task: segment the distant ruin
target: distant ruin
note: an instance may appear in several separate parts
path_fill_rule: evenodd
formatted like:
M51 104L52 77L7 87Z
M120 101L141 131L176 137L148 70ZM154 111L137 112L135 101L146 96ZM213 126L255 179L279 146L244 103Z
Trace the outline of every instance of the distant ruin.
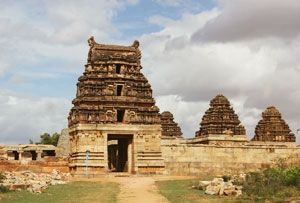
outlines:
M262 119L258 123L255 130L255 135L251 141L247 139L246 131L227 98L223 95L218 95L210 101L210 105L200 122L200 127L193 138L185 139L171 112L160 112L153 99L151 86L141 71L141 54L138 41L134 41L131 46L97 44L92 36L88 41L89 45L88 59L83 74L78 78L76 98L72 101L73 105L68 117L68 128L63 130L57 148L54 149L57 160L49 163L40 152L46 153L42 146L2 146L1 156L5 163L15 164L15 169L25 155L30 158L31 168L37 169L34 163L40 160L42 168L53 167L60 167L64 171L69 170L72 175L88 175L94 176L107 173L124 172L134 174L161 174L188 175L236 173L257 170L270 167L280 159L292 164L300 163L300 147L296 145L295 138L288 125L282 118L278 110L274 107L269 107L262 114ZM3 163L0 167L5 168Z

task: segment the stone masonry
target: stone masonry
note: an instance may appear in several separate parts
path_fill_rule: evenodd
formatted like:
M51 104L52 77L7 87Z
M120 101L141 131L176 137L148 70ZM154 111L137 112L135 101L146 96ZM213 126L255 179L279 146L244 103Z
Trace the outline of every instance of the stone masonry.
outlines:
M262 120L259 121L255 129L255 135L252 140L255 141L263 141L282 142L295 142L295 136L291 131L287 123L282 119L281 114L274 106L269 106L262 114Z
M161 117L152 95L151 87L144 75L140 71L142 67L140 62L141 54L138 41L136 41L130 46L111 45L99 44L95 42L93 36L88 40L90 48L87 62L84 73L78 80L76 97L73 101L74 107L71 109L69 117L69 130L71 146L71 155L70 168L72 174L81 174L85 173L96 174L112 171L136 173L155 173L164 170L164 163L161 154L160 144L161 130Z

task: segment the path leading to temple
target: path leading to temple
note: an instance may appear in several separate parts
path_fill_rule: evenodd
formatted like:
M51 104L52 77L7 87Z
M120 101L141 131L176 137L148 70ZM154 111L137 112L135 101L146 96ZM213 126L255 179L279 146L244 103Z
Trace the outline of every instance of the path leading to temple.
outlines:
M120 184L120 190L121 190L118 196L118 202L121 203L142 203L140 202L147 203L167 203L168 201L166 198L158 193L158 190L155 184L155 178L153 177L149 177L145 176L147 177L121 177L117 178L114 180Z

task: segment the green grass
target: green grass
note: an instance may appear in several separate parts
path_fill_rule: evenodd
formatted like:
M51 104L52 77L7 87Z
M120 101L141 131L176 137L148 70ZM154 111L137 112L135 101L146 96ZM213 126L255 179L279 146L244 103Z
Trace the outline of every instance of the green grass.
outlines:
M241 202L250 202L249 200L237 198L235 197L226 197L214 196L206 195L203 190L191 189L192 185L197 185L197 184L199 180L170 180L166 181L157 181L156 183L159 189L160 193L164 196L172 203L188 203L203 202L224 203L228 202L232 203Z
M3 194L0 194L0 202L7 203L52 203L52 202L59 203L89 203L100 202L102 203L117 202L117 195L119 191L118 183L87 182L71 182L64 185L58 185L50 187L41 194L33 194L26 191L15 192L11 192Z

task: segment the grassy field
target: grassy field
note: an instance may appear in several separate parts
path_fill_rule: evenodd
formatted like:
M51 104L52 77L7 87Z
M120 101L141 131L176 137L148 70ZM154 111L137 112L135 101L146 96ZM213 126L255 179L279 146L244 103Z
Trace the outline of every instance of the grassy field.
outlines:
M299 188L292 186L283 186L283 184L278 182L280 189L275 193L273 194L274 186L264 186L258 183L260 182L256 180L256 183L252 183L251 188L255 188L255 190L260 191L263 195L256 192L250 191L249 195L249 189L247 189L241 197L212 196L205 194L203 190L192 189L192 185L197 185L198 180L169 180L167 181L157 181L156 183L159 189L159 192L164 196L172 203L194 203L198 202L227 203L236 203L240 202L244 203L249 202L259 202L263 203L265 200L269 200L271 202L276 202L280 203L286 200L300 200L300 192Z
M117 202L117 195L119 191L118 183L112 183L90 182L72 182L65 185L58 185L49 187L46 191L41 194L32 194L26 191L15 192L11 192L3 194L0 194L0 202L7 203L52 203L52 202L59 203L91 203L98 202L104 203Z
M159 189L160 193L164 196L172 203L190 203L201 202L224 203L228 202L232 203L243 202L243 203L248 202L253 202L248 200L232 197L226 197L212 196L204 194L204 191L190 188L192 185L196 185L198 181L194 180L170 180L168 181L157 181L156 183Z

